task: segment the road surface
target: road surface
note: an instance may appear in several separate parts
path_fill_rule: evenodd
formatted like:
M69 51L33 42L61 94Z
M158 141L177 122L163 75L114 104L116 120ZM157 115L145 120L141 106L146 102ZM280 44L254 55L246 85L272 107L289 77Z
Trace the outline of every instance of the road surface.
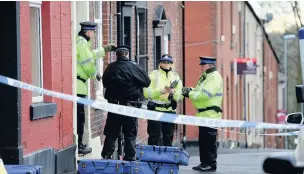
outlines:
M234 150L226 149L221 149L220 147L219 151L217 172L212 173L215 174L246 174L244 173L253 174L264 174L262 167L263 162L266 157L270 154L281 152L286 152L286 150L266 149L232 149ZM191 156L190 159L189 166L181 166L179 174L201 174L202 172L192 170L192 167L199 164L199 155L197 147L187 148Z

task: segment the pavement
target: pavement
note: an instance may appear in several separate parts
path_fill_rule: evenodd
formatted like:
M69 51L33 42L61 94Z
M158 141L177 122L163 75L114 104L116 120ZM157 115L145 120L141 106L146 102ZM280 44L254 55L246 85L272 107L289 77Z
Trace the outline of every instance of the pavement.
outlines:
M283 152L284 153L289 153L293 152L289 150L288 151L280 149L240 149L238 148L234 149L218 148L218 158L217 163L218 161L217 171L212 174L246 174L244 173L253 174L264 174L262 167L263 162L267 156ZM186 149L190 154L190 160L188 166L180 166L179 174L198 174L204 172L200 172L192 170L192 167L199 164L199 152L197 147L190 147Z

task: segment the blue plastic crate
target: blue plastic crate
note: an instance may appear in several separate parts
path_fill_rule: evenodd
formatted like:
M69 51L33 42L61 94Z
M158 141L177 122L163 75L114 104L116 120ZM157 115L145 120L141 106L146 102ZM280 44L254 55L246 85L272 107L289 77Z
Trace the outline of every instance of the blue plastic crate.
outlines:
M8 174L42 174L42 166L34 165L5 165L5 169L6 169Z
M122 174L129 173L130 167L130 162L117 160L112 160L94 159L83 159L78 161L78 173L81 174Z
M179 165L177 164L160 163L150 162L131 162L130 165L130 172L126 172L126 173L135 174L178 174L179 172Z
M184 149L181 147L174 147L160 146L140 145L136 145L136 157L141 161L150 162L169 163L177 164L181 165L188 166L190 156L188 152Z

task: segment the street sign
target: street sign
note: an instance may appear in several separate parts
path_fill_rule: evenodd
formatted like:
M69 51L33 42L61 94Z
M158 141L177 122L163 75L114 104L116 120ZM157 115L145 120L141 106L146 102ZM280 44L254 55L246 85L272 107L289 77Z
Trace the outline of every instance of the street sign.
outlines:
M257 68L256 62L256 58L236 58L236 61L235 59L237 66L237 74L256 74L256 66Z

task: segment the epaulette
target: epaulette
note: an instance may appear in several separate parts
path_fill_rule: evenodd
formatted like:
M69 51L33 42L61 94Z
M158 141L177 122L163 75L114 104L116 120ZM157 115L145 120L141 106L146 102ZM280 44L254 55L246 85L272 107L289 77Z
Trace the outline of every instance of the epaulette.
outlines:
M179 74L175 72L172 71L173 74L179 76Z
M85 44L87 44L87 40L84 38L83 37L79 37L76 42L76 44L83 42Z
M155 69L157 70L154 70L150 73L152 74L153 72L153 74L157 72L158 71L160 70Z
M152 75L155 75L156 74L158 70L157 69L152 71L148 74Z

